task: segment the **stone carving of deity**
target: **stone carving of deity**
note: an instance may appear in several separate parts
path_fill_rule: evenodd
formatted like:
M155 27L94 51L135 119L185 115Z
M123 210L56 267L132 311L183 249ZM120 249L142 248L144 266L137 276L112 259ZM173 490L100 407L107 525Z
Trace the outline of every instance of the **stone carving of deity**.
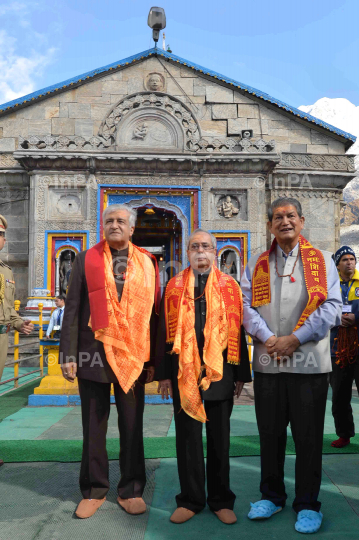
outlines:
M68 283L72 268L72 260L71 251L67 250L64 253L62 262L61 262L59 270L60 286L60 294L64 294L66 295Z
M151 73L147 78L146 85L145 85L148 90L156 92L157 91L163 91L164 89L164 80L162 75L158 73Z
M232 200L230 196L226 196L224 200L217 206L217 209L220 215L225 218L230 218L238 214L240 209L236 207L232 202Z
M132 139L144 140L148 132L148 127L147 123L143 123L143 124L135 126L133 133Z

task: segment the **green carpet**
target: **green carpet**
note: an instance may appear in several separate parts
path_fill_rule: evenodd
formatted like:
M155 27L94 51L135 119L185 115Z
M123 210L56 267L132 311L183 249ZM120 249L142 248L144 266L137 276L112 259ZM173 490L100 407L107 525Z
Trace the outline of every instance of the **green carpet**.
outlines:
M12 391L0 397L0 422L5 418L15 413L24 407L26 407L28 402L28 395L33 394L34 388L38 387L41 379L40 378L26 384L20 388Z
M33 414L33 409L25 406L14 414L10 415L0 423L0 441L5 440L31 440L35 439L45 431L52 427L53 423L59 423L72 411L72 407L39 407L36 416L36 421L34 421Z
M18 440L4 440L0 442L1 456L5 462L39 462L43 461L54 462L76 462L81 460L82 440L22 440L20 445ZM150 437L144 439L145 453L146 459L163 458L171 458L176 457L175 438L171 437ZM259 436L231 437L230 457L260 456ZM352 439L351 444L341 450L330 447L331 442L337 436L330 434L324 434L323 454L359 454L359 435ZM119 451L119 439L107 439L107 448L109 459L118 459ZM293 438L288 437L286 454L295 454ZM203 439L204 451L206 456L206 440Z
M209 510L208 506L191 520L179 526L171 523L169 519L176 506L175 496L180 492L176 460L172 459L162 460L156 472L156 483L144 540L171 540L194 539L201 540L212 538L219 540L243 539L250 540L300 540L306 537L296 532L294 528L296 516L291 507L295 494L295 456L288 456L285 465L285 483L288 496L287 504L283 511L268 520L251 521L246 517L250 508L249 503L257 501L260 497L259 487L260 477L260 460L256 457L232 458L230 462L230 478L231 488L237 496L234 508L238 521L230 526L220 523L216 516ZM323 463L324 471L319 499L322 503L322 511L324 515L322 527L316 535L306 535L319 540L358 540L359 517L337 485L331 481L325 473L327 456L324 456ZM357 486L359 484L358 463L346 463L346 471L352 469L352 477ZM349 456L331 456L333 470L337 469L335 465L346 461ZM354 495L359 496L357 489Z

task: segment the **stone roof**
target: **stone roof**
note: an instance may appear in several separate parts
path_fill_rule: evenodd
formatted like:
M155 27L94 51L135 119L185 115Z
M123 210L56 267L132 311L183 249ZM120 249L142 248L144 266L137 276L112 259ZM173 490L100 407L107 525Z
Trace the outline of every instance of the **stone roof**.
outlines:
M350 141L355 142L357 137L346 132L277 99L268 94L201 66L181 58L173 54L158 48L152 48L148 50L108 65L88 72L59 83L50 86L27 95L0 105L0 114L12 111L20 106L29 105L54 93L65 91L94 79L108 72L129 66L142 61L151 56L161 56L175 63L178 63L212 78L217 81L224 83L272 104L300 118L317 125Z

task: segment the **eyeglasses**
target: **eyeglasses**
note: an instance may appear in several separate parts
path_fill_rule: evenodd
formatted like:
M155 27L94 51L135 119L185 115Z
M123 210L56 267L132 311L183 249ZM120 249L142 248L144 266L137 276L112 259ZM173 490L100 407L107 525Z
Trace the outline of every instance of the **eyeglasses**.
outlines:
M207 243L194 243L189 247L189 251L199 251L200 247L202 247L204 251L209 251L214 249L213 246L212 246Z

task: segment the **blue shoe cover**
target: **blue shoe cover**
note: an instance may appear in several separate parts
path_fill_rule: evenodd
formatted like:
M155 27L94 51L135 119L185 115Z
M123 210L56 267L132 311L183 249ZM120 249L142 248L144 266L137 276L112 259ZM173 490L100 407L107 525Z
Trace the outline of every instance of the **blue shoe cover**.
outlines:
M310 510L303 510L298 513L297 517L297 521L295 525L295 531L302 533L314 533L318 531L321 525L323 517L323 513Z
M259 519L268 519L274 514L281 511L282 507L277 506L269 500L261 500L254 503L250 503L251 509L247 517L252 520Z

